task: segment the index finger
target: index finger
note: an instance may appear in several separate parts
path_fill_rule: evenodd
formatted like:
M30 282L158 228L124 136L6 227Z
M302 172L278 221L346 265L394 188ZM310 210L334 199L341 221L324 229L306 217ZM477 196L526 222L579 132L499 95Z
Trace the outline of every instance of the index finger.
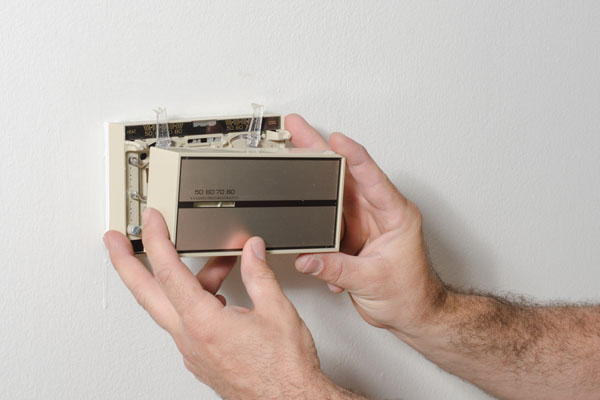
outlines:
M237 261L238 256L219 256L210 258L196 275L196 277L205 290L215 295L221 286L221 285L232 269Z
M168 231L162 215L157 211L148 207L143 214L143 231L142 238L145 250L151 263L153 272L161 287L169 300L182 319L191 316L198 317L220 309L224 306L218 299L204 289L194 275L181 260L169 237Z
M407 200L397 189L372 158L364 147L350 138L340 133L335 133L330 136L330 141L334 150L338 153L346 157L347 167L349 172L358 186L360 192L367 201L379 211L385 211L402 209L408 205Z

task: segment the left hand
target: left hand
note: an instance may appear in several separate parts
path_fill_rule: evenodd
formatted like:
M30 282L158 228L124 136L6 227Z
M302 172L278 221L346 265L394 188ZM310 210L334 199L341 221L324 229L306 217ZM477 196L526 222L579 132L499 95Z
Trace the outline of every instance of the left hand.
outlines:
M215 294L235 262L236 257L222 257L211 260L196 277L181 260L170 240L164 220L158 211L148 208L144 214L143 243L153 270L153 274L135 257L129 240L117 231L106 232L104 239L115 269L140 304L160 326L170 333L182 355L185 366L200 380L228 399L260 399L306 397L310 398L335 397L343 391L330 382L322 372L312 336L292 304L286 297L265 259L265 245L262 239L255 237L248 240L243 249L241 268L242 279L253 305L253 309L225 305L225 298Z
M335 294L347 290L356 309L365 321L377 327L388 329L405 341L430 334L430 329L442 309L448 292L431 267L422 232L422 216L417 206L402 195L361 144L339 133L331 134L328 142L300 116L292 114L286 117L285 125L292 135L292 143L296 146L323 150L330 149L345 157L347 166L344 189L342 239L339 252L307 254L296 259L296 267L299 271L315 276L325 281Z

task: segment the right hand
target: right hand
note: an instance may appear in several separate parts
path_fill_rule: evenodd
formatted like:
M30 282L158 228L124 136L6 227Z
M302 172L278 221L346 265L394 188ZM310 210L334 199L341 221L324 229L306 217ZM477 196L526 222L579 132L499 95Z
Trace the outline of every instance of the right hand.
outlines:
M420 335L443 304L448 292L430 267L422 232L422 217L417 207L400 193L374 161L363 146L340 133L331 133L328 144L301 116L292 114L286 118L285 125L292 135L291 141L297 147L320 149L330 149L344 156L347 161L344 192L341 252L306 254L300 255L296 260L296 268L301 272L313 275L327 282L331 291L338 293L347 290L357 310L366 321L374 326L389 329L403 338Z

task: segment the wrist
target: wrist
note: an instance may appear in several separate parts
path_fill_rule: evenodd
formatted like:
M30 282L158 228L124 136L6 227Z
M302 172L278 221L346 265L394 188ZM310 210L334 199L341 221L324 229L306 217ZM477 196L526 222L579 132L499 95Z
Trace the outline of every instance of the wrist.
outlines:
M319 369L318 373L313 376L307 386L307 390L305 394L305 398L315 398L334 399L338 399L338 393L340 388L336 385Z
M435 335L446 322L451 305L454 301L455 293L445 287L434 275L413 295L412 313L402 313L397 321L388 330L405 342Z
M437 360L438 365L443 364L445 359L453 357L451 355L454 351L450 342L455 335L456 325L461 319L460 310L465 295L445 288L444 301L425 314L419 327L409 332L398 330L391 330L397 337L429 359Z
M289 369L281 368L275 376L263 377L256 379L243 379L242 382L230 381L234 384L225 385L221 387L212 387L224 398L235 400L246 400L250 399L255 400L279 399L283 398L295 400L300 400L317 398L330 399L336 399L337 387L319 368L301 368L297 366Z
M302 398L311 399L317 398L321 399L336 400L364 399L363 397L355 394L333 383L320 369L318 376L315 376L312 382Z

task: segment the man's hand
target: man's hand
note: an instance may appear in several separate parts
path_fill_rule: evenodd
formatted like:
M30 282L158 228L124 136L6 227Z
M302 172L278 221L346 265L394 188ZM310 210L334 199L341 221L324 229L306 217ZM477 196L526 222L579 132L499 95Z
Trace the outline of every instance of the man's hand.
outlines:
M338 133L331 134L329 144L299 116L291 115L286 118L286 127L291 131L293 143L299 147L330 148L346 157L348 165L344 199L344 232L341 253L303 255L296 260L297 269L325 280L332 291L337 292L347 289L356 308L366 321L378 327L385 327L444 369L473 383L499 398L529 399L600 398L600 306L570 306L546 307L515 303L496 296L461 293L445 289L430 267L421 231L421 216L416 207L399 193L361 145Z
M143 243L153 270L153 274L135 257L129 239L115 231L107 232L104 239L117 272L138 301L159 325L170 333L182 355L185 366L200 380L228 399L331 398L355 398L351 394L331 383L320 370L319 361L311 334L286 296L265 260L265 246L262 239L255 237L248 240L243 249L241 268L242 280L255 308L249 309L225 305L225 297L215 294L235 262L235 257L213 258L195 277L182 262L171 242L163 218L156 210L147 209L144 215Z
M303 255L296 260L296 267L299 271L317 276L328 283L330 290L336 293L347 290L357 310L366 321L375 326L390 329L403 338L419 334L430 318L434 316L445 299L446 291L430 267L421 230L421 216L418 208L400 193L361 145L339 133L332 133L328 143L299 115L291 115L286 118L285 125L292 134L292 143L297 147L320 149L331 149L347 158L347 171L345 181L343 219L344 225L341 252Z

